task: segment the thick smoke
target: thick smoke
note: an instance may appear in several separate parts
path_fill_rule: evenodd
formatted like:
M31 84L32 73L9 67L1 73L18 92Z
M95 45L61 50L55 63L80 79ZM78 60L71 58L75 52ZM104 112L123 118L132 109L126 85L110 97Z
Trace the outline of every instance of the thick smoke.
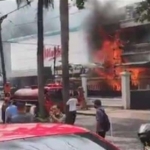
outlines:
M112 0L108 1L102 2L95 0L93 0L91 4L92 4L92 10L90 15L87 19L86 25L86 33L88 37L88 46L90 51L97 50L100 48L101 44L101 37L100 30L101 28L105 28L107 27L106 31L113 27L113 25L119 23L120 19L123 19L124 14L124 10L120 8L118 8L116 4ZM106 26L109 25L110 25L111 23L111 26Z

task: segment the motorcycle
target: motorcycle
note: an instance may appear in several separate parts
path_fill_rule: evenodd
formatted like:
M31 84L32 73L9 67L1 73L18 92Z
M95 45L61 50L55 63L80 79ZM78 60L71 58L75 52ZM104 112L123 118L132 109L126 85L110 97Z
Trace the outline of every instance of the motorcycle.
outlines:
M143 146L143 149L146 150L150 150L150 124L142 124L139 129L138 134L138 136Z

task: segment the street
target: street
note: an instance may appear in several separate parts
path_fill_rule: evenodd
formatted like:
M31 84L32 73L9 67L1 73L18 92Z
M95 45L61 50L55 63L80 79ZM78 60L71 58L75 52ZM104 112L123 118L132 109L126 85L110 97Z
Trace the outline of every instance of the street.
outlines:
M124 110L110 109L106 109L106 111L112 123L112 133L108 132L106 139L111 141L112 142L122 150L141 150L141 145L138 139L137 134L139 128L141 124L150 122L149 120L150 112L148 111L136 111ZM86 128L94 132L95 132L95 116L77 114L76 124L77 126L81 126ZM90 114L92 110L90 110Z
M140 124L145 123L147 122L145 121L144 123L143 120L137 120L127 119L123 119L113 118L112 121L113 125L113 129L112 136L110 135L110 131L107 135L106 139L111 141L112 142L122 150L141 150L141 145L137 138L137 132L140 125ZM76 125L85 127L92 131L95 131L95 117L93 116L88 116L78 115L76 122Z
M112 124L112 135L111 137L110 132L106 135L109 135L105 138L116 144L121 150L142 150L141 145L137 137L137 132L141 124L149 122L149 120L134 119L126 118L111 118ZM89 129L90 130L95 131L95 117L93 116L88 116L78 115L76 123L77 125L85 127Z

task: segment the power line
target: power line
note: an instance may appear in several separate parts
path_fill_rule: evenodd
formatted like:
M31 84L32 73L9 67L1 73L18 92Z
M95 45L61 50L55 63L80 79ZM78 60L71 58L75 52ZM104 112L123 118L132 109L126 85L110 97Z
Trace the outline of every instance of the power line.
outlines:
M1 16L0 18L4 16L7 16L25 7L31 4L31 2L34 2L32 1L27 1L27 4L24 5L19 7L20 8L17 8L11 11L6 14Z
M37 23L37 20L33 21L20 24L16 24L12 22L14 21L8 19L11 24L13 24L14 28L15 27L21 28L20 29L22 32L22 28L20 26L31 24L33 23ZM60 17L60 15L56 16L49 19L56 19ZM73 13L70 13L70 15L73 15L79 13L79 11L77 11ZM35 38L36 34L32 34L31 36L30 34L30 38ZM6 27L1 28L3 29ZM7 42L5 41L4 41L2 42ZM8 27L7 25L6 28ZM18 38L19 38L19 37L18 36ZM8 39L8 41L9 41L9 40ZM30 44L31 44L31 43L30 42ZM51 43L51 45L52 45L52 44Z
M5 43L15 44L26 45L38 45L35 43L23 43L15 42L3 41ZM50 45L48 46L59 47L57 46L61 47L59 46L61 45L55 44L44 43L45 46ZM71 52L71 54L79 54L79 52ZM81 51L80 53L82 53ZM83 52L84 54L84 51Z
M37 43L23 43L10 41L2 41L5 43L13 43L25 45L37 45ZM44 43L44 45L59 46L61 45L56 44L52 44Z
M13 23L13 21L11 20L8 21L11 23L16 27L30 24L37 23L37 20L29 22L17 24ZM49 18L50 19L56 19L60 17L60 15L57 16ZM79 13L79 11L72 13L68 14L70 15L73 15Z
M14 26L18 27L19 26L31 24L38 22L36 21L30 21L32 22L28 22L19 24L14 24Z
M17 11L18 11L23 8L29 5L33 2L33 0L31 1L27 1L27 4L24 5L19 7L19 8L14 9L14 10L9 12L6 14L1 16L0 18L6 17L11 14ZM10 23L13 23L11 24L15 25L12 21L8 19Z

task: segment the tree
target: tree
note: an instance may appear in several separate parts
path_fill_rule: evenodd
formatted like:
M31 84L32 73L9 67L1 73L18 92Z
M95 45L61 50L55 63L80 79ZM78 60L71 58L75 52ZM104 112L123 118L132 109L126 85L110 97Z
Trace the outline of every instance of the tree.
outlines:
M7 18L7 15L3 15L5 16L0 17L0 49L1 61L1 65L3 80L3 85L5 85L7 81L6 71L5 64L4 53L3 49L2 36L2 24L3 20Z
M61 31L61 41L62 57L62 76L63 92L62 90L63 94L63 98L64 106L66 109L66 102L69 98L69 61L68 57L69 53L69 15L68 0L60 0L60 15ZM67 111L66 114L67 116Z
M69 46L68 48L69 42L69 18L68 20L69 15L68 4L68 0L60 0L60 12L61 30L61 39L62 57L62 72L63 86L63 99L65 103L68 100L69 96L69 67L68 58ZM43 66L44 68L43 61L43 46L44 48L43 39L44 41L43 32L43 7L48 8L51 4L53 7L53 0L38 0L38 11L37 15L38 21L37 23L38 27L38 42L37 55L38 81L39 99L40 109L40 113L43 117L44 115L44 90L43 73ZM76 3L76 4L79 9L83 9L84 4L84 0L77 0ZM29 0L16 0L16 1L19 7L23 1L29 2Z
M137 5L136 10L137 17L136 15L136 21L144 22L145 21L150 21L150 0L146 0L141 2Z
M63 101L64 103L65 105L67 103L66 102L69 98L69 57L68 59L69 53L69 13L68 0L60 0L60 16L61 32L61 41L62 57L62 77L63 89L62 93L63 91ZM76 0L76 5L78 8L79 9L83 9L84 7L84 1L86 0ZM66 109L66 105L65 106L64 104L64 109L65 107ZM67 111L66 114L67 116ZM55 68L55 65L54 66Z
M60 0L60 15L61 31L61 40L62 56L62 74L63 90L63 99L65 105L66 103L66 102L69 98L69 57L68 59L69 53L69 15L68 0ZM76 0L76 5L78 8L79 9L83 9L84 7L84 0ZM66 105L63 106L66 107ZM66 114L67 116L67 111Z
M38 38L37 43L37 68L38 80L37 78L38 82L38 95L39 109L40 115L43 119L45 116L45 108L44 103L45 105L44 96L44 82L43 78L44 66L43 57L44 59L43 55L44 45L44 38L43 34L44 29L43 24L43 7L47 9L51 6L53 6L53 0L38 0L37 7L37 26L38 30L37 34ZM20 4L26 1L28 4L29 2L29 0L16 0L18 6L20 6Z

